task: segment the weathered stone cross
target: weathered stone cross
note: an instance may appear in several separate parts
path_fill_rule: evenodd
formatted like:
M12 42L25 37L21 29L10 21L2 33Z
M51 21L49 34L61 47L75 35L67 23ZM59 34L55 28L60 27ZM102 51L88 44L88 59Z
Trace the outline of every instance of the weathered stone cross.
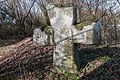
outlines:
M98 43L100 39L101 22L99 21L95 23L95 22L90 25L84 27L83 30L79 31L77 30L73 24L75 23L77 19L76 18L77 9L74 7L56 7L53 5L49 5L48 8L49 11L48 11L51 24L52 27L54 32L54 36L53 34L52 37L49 36L50 39L48 40L48 35L47 35L39 29L36 29L34 32L33 38L34 42L38 43L40 45L46 45L46 44L48 41L51 42L52 44L53 40L55 44L56 42L55 50L54 48L53 63L54 67L56 71L62 72L67 71L72 73L77 71L76 65L75 65L74 61L73 54L76 54L73 51L73 45L74 43L91 44ZM95 34L97 35L94 35ZM53 39L54 37L54 40ZM50 40L52 41L49 41Z

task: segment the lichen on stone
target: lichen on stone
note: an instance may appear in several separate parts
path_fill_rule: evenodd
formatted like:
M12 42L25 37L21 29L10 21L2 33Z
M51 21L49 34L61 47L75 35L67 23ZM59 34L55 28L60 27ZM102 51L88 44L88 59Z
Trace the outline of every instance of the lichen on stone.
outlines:
M79 23L77 23L75 28L79 30L82 30L84 26L86 26L92 24L92 23L97 21L98 19L98 17L96 15L92 14L84 14L82 18L84 18L82 19L84 20Z

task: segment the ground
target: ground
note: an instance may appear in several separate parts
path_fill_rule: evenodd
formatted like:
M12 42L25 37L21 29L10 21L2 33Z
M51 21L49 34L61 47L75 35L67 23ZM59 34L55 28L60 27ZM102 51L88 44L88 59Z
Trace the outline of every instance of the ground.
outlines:
M115 45L113 46L108 47L104 46L98 46L90 47L82 49L79 49L78 53L76 53L79 57L78 56L79 63L76 63L77 66L79 71L77 71L79 72L74 74L72 73L66 73L68 72L62 73L58 73L54 72L54 71L53 67L50 67L49 70L45 71L44 73L44 77L42 78L38 77L38 76L41 76L37 74L33 72L31 74L33 75L31 76L36 77L36 76L33 76L34 75L36 74L38 78L31 78L31 79L35 80L39 80L37 79L39 78L45 80L119 80L120 78L120 45ZM11 51L17 50L15 49L18 48L25 43L30 40L32 38L27 38L23 40L13 44L7 45L0 47L0 58L1 58L5 55L6 55ZM30 51L29 47L30 48L29 46L27 52L29 49ZM27 44L24 44L24 46L25 45ZM20 50L22 50L21 48ZM37 72L37 69L36 70Z

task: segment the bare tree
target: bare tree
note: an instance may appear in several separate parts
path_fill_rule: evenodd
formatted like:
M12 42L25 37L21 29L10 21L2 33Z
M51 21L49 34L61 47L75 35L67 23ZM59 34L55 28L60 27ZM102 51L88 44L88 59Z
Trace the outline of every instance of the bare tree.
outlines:
M96 19L100 19L107 20L103 22L107 22L112 19L109 18L112 17L114 18L115 22L114 20L114 24L117 20L116 19L116 15L114 11L115 10L118 8L114 5L115 6L111 6L115 3L119 3L119 0L111 1L113 0L4 0L0 2L0 5L2 5L2 7L0 7L0 15L3 15L0 17L0 21L3 22L7 22L4 20L6 20L15 24L19 27L20 33L18 34L24 34L25 31L26 33L26 29L27 29L32 32L32 28L30 27L37 26L42 26L39 28L43 29L49 26L49 29L51 25L46 6L50 3L51 4L55 4L55 5L60 7L65 6L77 6L78 10L79 10L78 14L80 15L79 18L80 21L78 22L83 22L87 20L88 20L86 16L85 18L86 15L90 15L90 19L94 17L91 15L94 15L98 18ZM110 5L111 2L112 5ZM107 7L104 6L106 5ZM111 17L110 15L111 13ZM109 6L108 4L109 3Z

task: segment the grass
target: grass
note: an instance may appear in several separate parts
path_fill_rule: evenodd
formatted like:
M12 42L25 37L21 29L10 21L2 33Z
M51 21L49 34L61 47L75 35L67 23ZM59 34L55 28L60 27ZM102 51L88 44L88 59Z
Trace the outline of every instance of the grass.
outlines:
M119 76L120 72L120 66L119 68L120 60L120 52L119 54L120 48L112 47L110 48L101 48L100 51L98 50L100 52L95 52L96 55L94 55L95 56L97 57L93 57L93 55L92 55L91 59L94 58L94 59L90 61L88 58L89 62L81 69L83 70L85 69L84 73L85 75L80 78L83 80L119 80L120 78Z
M101 57L96 58L98 59L97 60L104 62L108 62L106 61L110 60L110 57L106 55L105 55Z
M76 52L75 54L80 57L77 57L79 61L79 63L77 67L79 68L79 71L76 73L67 73L69 72L59 73L53 72L53 68L49 68L51 69L49 71L45 71L44 74L44 79L51 80L119 80L120 78L120 50L120 45L116 45L118 46L107 47L103 46L90 48L89 47L85 49L81 49L77 51ZM0 50L1 48L1 52L2 50L6 50L6 48L10 49L10 45L9 47L1 47ZM36 75L38 74L34 73L33 72L32 76ZM36 76L39 77L40 77L40 75ZM34 71L36 71L35 69ZM28 71L27 73L29 73ZM14 78L13 80L15 80Z
M94 48L86 49L80 49L82 50L78 51L79 57L79 70L78 72L73 74L66 72L62 74L56 73L58 74L54 74L54 78L57 80L57 79L62 80L119 80L120 78L119 76L120 72L120 48L118 47L107 47L103 46L103 47ZM59 78L58 76L59 74Z

